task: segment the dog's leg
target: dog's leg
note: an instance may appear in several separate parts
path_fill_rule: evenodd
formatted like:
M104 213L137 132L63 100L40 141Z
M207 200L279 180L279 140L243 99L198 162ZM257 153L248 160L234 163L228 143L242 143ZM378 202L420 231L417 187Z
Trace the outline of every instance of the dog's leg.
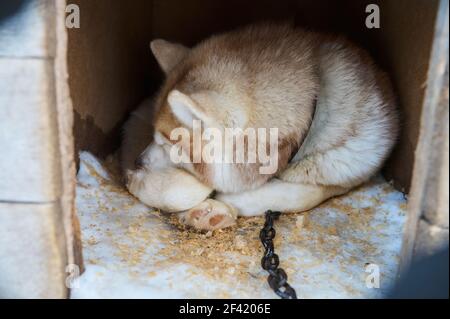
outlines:
M142 202L149 206L161 209L167 212L178 212L188 210L204 201L212 192L213 190L199 181L193 176L184 170L172 167L168 167L163 169L153 170L145 168L127 172L127 187L130 192Z
M205 230L211 230L228 227L235 223L237 215L237 211L231 206L222 202L208 198L212 191L212 189L203 184L193 176L183 170L175 168L165 168L167 169L153 171L144 169L129 172L128 181L128 188L131 193L144 203L152 207L155 207L167 212L179 212L180 222L198 229Z
M287 182L274 178L267 183L256 189L239 193L221 193L216 196L217 199L226 203L234 207L238 210L238 215L243 216L250 216L261 215L268 209L285 212L299 212L308 210L318 205L329 198L346 193L350 189L345 187L294 183Z

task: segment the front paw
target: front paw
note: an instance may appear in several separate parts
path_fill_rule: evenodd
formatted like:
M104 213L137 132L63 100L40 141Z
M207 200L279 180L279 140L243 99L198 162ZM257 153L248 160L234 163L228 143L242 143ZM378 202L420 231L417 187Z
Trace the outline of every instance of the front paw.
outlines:
M165 208L163 204L164 202L163 198L164 198L162 183L156 174L152 174L144 168L143 169L129 170L126 171L127 182L126 183L126 187L131 194L138 199L143 203L150 207L161 209Z
M145 172L144 169L131 170L127 169L125 173L126 185L126 187L131 194L138 198L144 185Z
M207 199L198 205L187 211L179 215L180 221L181 223L195 228L201 230L214 230L228 227L233 225L236 223L237 213L236 209L229 205L213 199Z

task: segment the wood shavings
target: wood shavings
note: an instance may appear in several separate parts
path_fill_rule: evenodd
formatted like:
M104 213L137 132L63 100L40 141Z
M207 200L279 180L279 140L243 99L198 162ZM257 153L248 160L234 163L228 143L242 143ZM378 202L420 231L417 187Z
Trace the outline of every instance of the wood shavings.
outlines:
M304 215L300 215L296 217L296 221L295 224L298 229L302 229L304 225Z
M88 244L90 245L94 245L98 244L98 242L95 237L91 236L87 241Z
M72 297L139 297L200 298L204 297L273 298L272 292L263 288L267 283L265 274L259 265L263 249L259 240L259 233L264 221L263 217L238 218L235 226L220 231L200 232L180 224L175 214L165 214L141 204L121 186L114 160L103 165L90 154L81 153L80 160L79 186L77 190L77 205L82 231L86 271L81 277L80 289L72 291ZM386 182L375 180L343 196L333 198L314 210L300 214L283 214L276 223L277 233L274 243L281 258L281 265L288 273L290 282L297 290L301 298L327 297L344 298L379 297L385 289L367 290L364 284L364 263L369 261L382 267L386 285L395 278L396 266L400 249L402 228L405 218L406 203L402 194L396 192Z

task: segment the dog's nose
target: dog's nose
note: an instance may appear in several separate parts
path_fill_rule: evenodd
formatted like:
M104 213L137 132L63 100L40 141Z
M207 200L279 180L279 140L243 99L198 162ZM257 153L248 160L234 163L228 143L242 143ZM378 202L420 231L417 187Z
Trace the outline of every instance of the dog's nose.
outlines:
M142 155L141 155L137 157L134 163L136 169L140 169L143 168L144 164Z

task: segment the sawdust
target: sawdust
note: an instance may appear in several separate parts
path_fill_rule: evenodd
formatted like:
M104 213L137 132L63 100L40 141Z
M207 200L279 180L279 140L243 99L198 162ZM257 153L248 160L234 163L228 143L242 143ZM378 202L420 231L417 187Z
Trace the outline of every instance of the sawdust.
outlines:
M163 267L179 263L191 264L196 269L200 269L203 275L223 280L225 276L241 277L248 276L249 268L254 267L254 262L241 262L237 264L235 260L226 257L226 255L235 254L249 256L254 260L258 260L262 254L263 250L259 240L259 231L264 222L264 217L238 218L235 226L221 230L205 232L198 231L180 224L176 214L165 214L156 210L147 215L142 214L137 219L125 229L126 238L132 245L114 241L115 255L131 267L136 266L144 260L145 245L157 240L161 247L156 254L163 258L156 261L154 267ZM97 173L94 168L88 165L89 174L99 181L101 187L111 193L115 193L119 195L129 194L120 184L119 171L114 160L106 160L105 167L108 171L110 179L106 179ZM169 229L160 226L157 233L151 233L143 227L149 216L159 219L162 224L169 225ZM98 201L98 211L102 213L108 213L120 211L126 211L126 205L113 209ZM130 205L135 204L131 201Z
M212 278L224 280L224 277L231 276L235 279L245 280L249 274L249 270L255 263L242 261L238 263L232 258L226 258L227 255L237 254L252 257L253 260L257 260L262 256L263 250L259 240L259 232L264 222L264 217L238 218L235 226L229 228L207 233L188 228L178 222L178 218L173 214L164 216L162 213L163 218L172 226L172 231L170 231L170 236L164 237L165 245L157 253L167 258L157 264L158 268L175 263L187 263L201 270L202 274Z
M141 277L152 278L157 277L157 269L165 269L178 264L188 265L186 272L186 278L200 275L226 285L236 287L238 283L248 283L249 279L265 283L267 274L261 270L259 263L263 253L263 248L259 239L259 232L264 222L264 217L240 217L233 227L212 232L201 232L180 224L176 214L166 214L151 208L141 208L136 214L136 207L144 207L122 186L117 161L109 159L101 167L107 172L107 176L88 163L83 164L88 173L99 185L92 187L85 181L79 183L85 198L84 206L90 211L89 222L83 228L83 246L92 256L88 254L87 263L94 265L102 264L101 257L95 252L106 244L109 252L119 260L121 269L128 269L129 276L135 278ZM389 224L388 214L382 208L384 197L393 192L392 186L386 183L381 185L372 182L362 187L381 187L381 191L377 191L375 196L362 195L359 187L345 196L334 198L321 205L320 219L315 210L303 213L284 214L276 223L277 234L274 241L276 251L282 256L281 265L286 271L289 277L296 276L305 284L318 284L315 279L307 275L327 263L338 265L341 272L353 276L350 265L359 265L363 268L365 263L376 261L383 253L376 241L372 240L371 235L382 237ZM359 295L351 285L342 283L341 287L350 295ZM309 259L303 260L297 255L292 257L293 246L297 252L306 253ZM218 290L216 298L230 296L226 291ZM327 274L329 280L339 282L334 274ZM399 203L402 209L406 208L406 203ZM148 254L148 247L152 247L152 254ZM134 212L125 218L131 208ZM297 273L301 263L301 274ZM80 210L80 217L85 213Z

